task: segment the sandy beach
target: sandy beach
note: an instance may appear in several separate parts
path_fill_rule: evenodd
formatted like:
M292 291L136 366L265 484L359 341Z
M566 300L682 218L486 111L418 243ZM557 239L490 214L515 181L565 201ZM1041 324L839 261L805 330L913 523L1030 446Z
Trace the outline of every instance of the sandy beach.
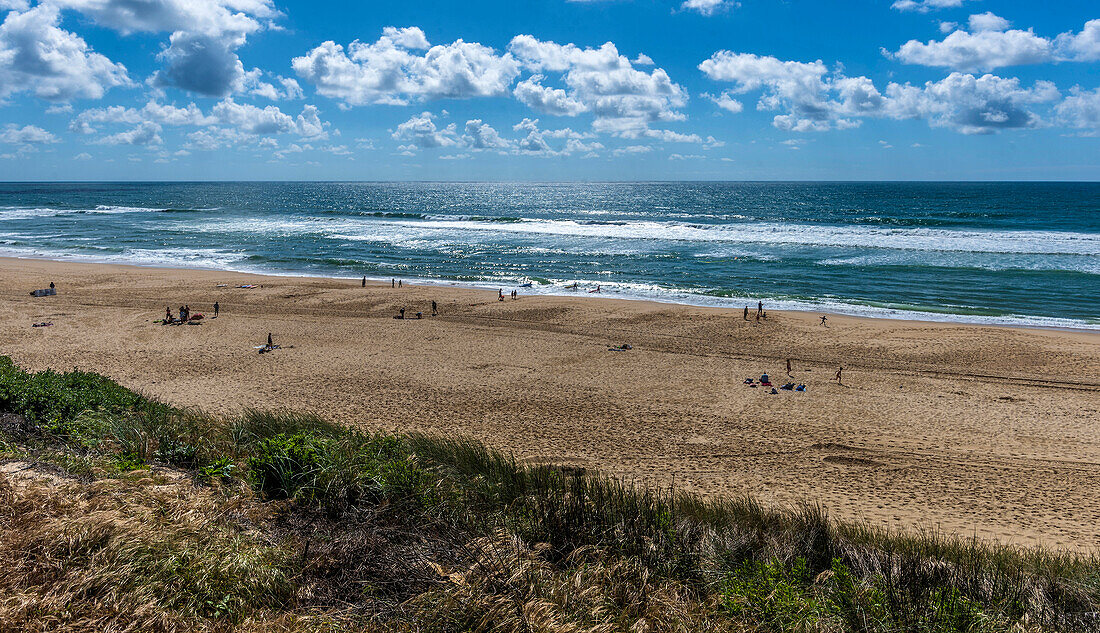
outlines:
M216 413L252 407L301 409L365 428L470 435L525 459L596 468L617 476L716 495L750 494L770 503L821 502L834 516L898 528L931 528L1006 542L1084 550L1100 545L1100 333L831 317L823 328L817 314L771 312L760 324L736 311L593 297L527 297L499 302L495 292L447 287L377 284L338 280L0 258L0 351L28 368L96 370L155 397ZM216 300L222 315L196 326L163 326L153 322L184 303L209 316ZM794 382L808 385L804 393L750 388L741 382L766 372L782 383L789 357ZM33 298L28 291L57 283L58 296ZM256 353L270 331L281 348L269 354ZM394 320L400 307L424 319ZM429 317L431 300L439 302L440 316ZM634 349L612 353L609 346L627 343ZM842 363L843 385L833 378Z

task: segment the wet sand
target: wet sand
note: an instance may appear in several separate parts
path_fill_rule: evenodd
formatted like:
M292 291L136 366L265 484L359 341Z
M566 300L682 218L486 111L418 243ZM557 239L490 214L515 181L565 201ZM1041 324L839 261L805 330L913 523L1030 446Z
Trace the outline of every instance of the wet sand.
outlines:
M1085 550L1100 545L1100 333L995 327L830 316L823 328L816 313L771 312L760 324L736 311L595 297L524 297L499 303L495 293L454 287L361 285L359 280L259 276L227 272L161 269L0 258L0 351L30 369L92 369L166 401L216 412L290 407L368 428L471 435L526 459L595 468L630 479L718 495L751 494L768 503L822 502L834 516L892 527L927 528L1013 543ZM158 326L167 305L209 314L218 300L223 316L196 326ZM794 382L807 384L805 393L748 388L741 381L768 372L777 383L786 382L785 359L792 359ZM59 295L33 299L28 292L56 281ZM258 355L269 331L282 349ZM426 315L422 320L392 318L400 307ZM441 316L429 318L432 299L439 303ZM839 364L844 366L843 385L833 379ZM249 283L264 285L251 290L232 287ZM633 350L607 351L622 342Z

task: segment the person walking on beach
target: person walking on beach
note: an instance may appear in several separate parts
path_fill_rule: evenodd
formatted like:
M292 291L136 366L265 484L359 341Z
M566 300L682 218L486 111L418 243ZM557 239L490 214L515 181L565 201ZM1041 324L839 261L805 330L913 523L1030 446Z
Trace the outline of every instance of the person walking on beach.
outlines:
M213 307L214 315L215 319L219 314L220 307L219 303L216 301Z
M763 311L762 301L758 301L758 308L757 312L758 320Z
M743 316L744 320L748 320L748 313L749 309L748 306L745 306Z
M820 317L821 321L821 325L827 327L826 323L826 319L827 319L826 315L823 315Z
M437 304L435 300L432 300L431 305L432 311L432 315L433 317L437 315Z
M273 345L272 333L269 332L269 333L267 337L267 347L272 349Z
M398 280L398 287L402 287L402 280Z
M838 369L835 376L838 383L838 385L842 384L842 375L843 367L838 365Z
M791 359L789 358L787 359L786 360L786 370L788 377L791 377L792 373L792 368Z
M396 288L396 280L392 278L391 279L391 288Z
M362 287L364 287L365 289L366 281L366 276L363 276L362 281Z

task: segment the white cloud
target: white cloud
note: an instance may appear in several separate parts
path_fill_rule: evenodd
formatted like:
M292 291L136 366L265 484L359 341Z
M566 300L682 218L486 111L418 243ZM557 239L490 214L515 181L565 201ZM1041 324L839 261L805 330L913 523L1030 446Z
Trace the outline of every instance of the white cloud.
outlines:
M517 99L538 111L557 116L575 116L585 112L594 115L593 130L631 138L642 136L651 124L658 121L681 121L686 117L678 110L686 104L688 98L682 87L672 81L665 70L656 68L649 72L636 69L633 62L619 52L613 43L608 42L597 48L581 48L573 44L560 44L550 41L541 41L531 35L518 35L510 42L508 52L525 68L537 74L518 84L514 92ZM547 86L543 83L549 73L559 74L563 87Z
M970 15L968 23L971 32L990 31L1002 31L1006 30L1010 27L1011 23L1006 19L987 11L983 13Z
M73 159L82 161L86 160L90 160L93 158L92 155L86 152L82 152L74 156Z
M948 35L941 41L932 40L926 43L911 40L902 45L896 52L886 54L905 63L948 68L964 71L990 70L1007 66L1043 63L1052 60L1053 46L1050 41L1030 31L1014 30L1005 31L987 30L972 32L958 30Z
M540 128L538 119L525 118L513 126L513 131L524 134L524 136L515 140L515 151L520 154L544 156L562 156L581 153L588 154L594 153L604 149L603 145L597 142L584 142L593 135L586 133L577 132L569 128L545 130ZM551 139L556 142L561 139L566 139L565 144L556 149L550 143Z
M1087 21L1080 33L1064 33L1058 36L1055 41L1056 50L1060 59L1083 62L1100 60L1100 19Z
M643 145L632 145L628 146L622 147L613 150L612 152L614 156L633 155L648 153L652 151L651 147Z
M728 92L724 92L717 96L706 94L702 95L711 100L720 108L732 113L740 113L743 109L743 104L739 101L732 98Z
M58 142L57 136L39 127L32 125L28 125L21 127L14 124L7 124L0 132L0 143L27 145L48 144Z
M479 119L466 121L463 140L468 147L475 149L506 149L512 145L509 141L501 137L499 133L493 128Z
M126 68L91 50L82 38L58 27L60 17L58 8L51 4L41 4L23 12L9 11L0 27L0 100L18 92L30 92L42 99L53 101L69 101L79 98L99 99L111 87L131 85Z
M235 51L246 43L247 36L262 29L280 15L269 0L53 0L57 5L76 10L92 18L96 23L126 35L137 32L170 33L168 47L157 57L166 62L166 67L156 73L152 81L157 85L177 88L209 96L223 96L245 90L248 76Z
M468 159L472 156L467 153L461 153L457 154L452 154L439 156L439 160L463 160Z
M319 93L343 101L349 105L382 104L404 105L413 100L497 96L505 94L519 73L518 65L510 55L497 55L490 47L458 40L449 45L431 46L421 29L386 27L378 40L370 44L355 40L346 48L328 40L302 56L292 59L293 70L302 78L316 85Z
M683 10L695 11L705 16L710 16L722 11L733 9L739 7L740 3L735 0L684 0L680 8Z
M1010 22L989 12L969 16L969 31L955 29L941 41L931 40L925 43L915 40L907 41L895 53L882 49L885 55L906 63L949 68L965 72L991 70L1001 67L1067 61L1086 62L1100 60L1100 19L1088 21L1081 31L1062 33L1052 40L1035 34L1033 30L1008 29Z
M422 149L455 146L460 144L453 123L441 129L437 127L434 120L436 116L429 112L423 112L398 125L391 135L393 139L410 142L412 146ZM413 149L405 145L403 149Z
M668 156L670 161L676 161L691 160L702 159L706 156L695 154L683 154L673 153Z
M912 11L927 12L939 9L960 7L965 0L897 0L892 4L892 8L902 11Z
M1004 78L989 74L978 77L969 74L953 73L939 82L926 82L923 89L908 85L891 84L887 87L884 113L891 118L919 118L927 120L934 127L947 127L966 134L986 134L1006 129L1038 127L1044 122L1031 106L1056 101L1060 95L1053 83L1038 80L1031 88L1022 87L1018 78Z
M96 144L119 145L159 145L163 142L159 134L162 128L158 124L146 121L129 130L106 136L94 141Z
M989 133L1004 129L1037 127L1044 122L1033 106L1056 101L1060 94L1051 82L1038 81L1030 88L1022 87L1018 79L955 73L938 82L928 82L920 87L890 82L882 93L868 77L846 77L838 71L831 74L821 61L808 63L779 60L775 58L721 51L702 63L699 68L712 79L734 82L733 93L743 93L759 89L762 93L756 109L764 111L781 111L772 120L777 129L795 132L819 131L857 127L865 117L927 120L931 126L950 128L968 134Z
M1083 130L1089 130L1088 135L1096 134L1100 129L1100 88L1090 91L1085 91L1076 86L1071 91L1070 96L1056 106L1055 111L1058 122L1067 127Z

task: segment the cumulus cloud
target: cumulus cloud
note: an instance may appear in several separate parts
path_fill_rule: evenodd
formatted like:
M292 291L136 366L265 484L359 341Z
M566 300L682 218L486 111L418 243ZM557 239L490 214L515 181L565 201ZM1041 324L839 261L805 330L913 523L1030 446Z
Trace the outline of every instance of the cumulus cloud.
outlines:
M967 72L992 70L1001 67L1065 61L1089 62L1100 59L1100 19L1087 22L1081 31L1063 33L1052 39L1035 34L1033 30L1008 29L1010 22L990 12L969 16L969 30L954 30L942 40L919 41L911 39L894 52L883 49L885 55L905 63L947 68Z
M1087 22L1079 33L1064 33L1058 36L1055 41L1056 52L1060 59L1085 62L1100 60L1100 19L1095 19Z
M659 121L680 121L686 117L678 110L687 103L686 91L672 80L664 69L656 68L648 72L635 68L633 62L619 52L613 43L609 42L598 48L581 48L573 44L560 44L550 41L541 41L531 35L518 35L511 42L507 50L522 66L536 74L519 84L513 92L516 98L530 107L544 113L559 116L575 116L585 112L594 115L593 130L630 138L642 136L652 123ZM543 83L550 73L558 75L564 87L547 86Z
M711 100L720 108L732 113L740 113L743 109L743 104L739 101L732 98L728 92L724 92L717 96L706 94L703 96Z
M26 145L34 145L54 143L58 142L57 136L39 127L32 125L28 125L21 127L14 124L7 124L0 132L0 143Z
M479 150L496 149L505 149L511 146L510 142L500 136L499 132L489 125L478 119L466 121L463 140L468 147Z
M519 73L519 66L509 54L499 55L490 47L458 40L450 44L431 46L421 29L387 27L375 43L364 43L357 40L344 47L331 41L324 42L304 55L293 59L292 66L299 77L317 86L318 92L351 105L378 104L404 105L413 100L497 96L505 94Z
M166 65L153 77L154 85L178 88L203 95L219 97L244 90L247 74L236 52L246 41L247 36L261 30L280 14L270 0L52 0L59 6L75 10L90 17L98 24L125 34L139 32L170 33L168 47L158 56Z
M902 11L917 11L923 13L939 9L960 7L965 0L897 0L892 4L892 8Z
M926 44L913 39L905 43L895 52L885 54L905 63L948 68L965 71L989 70L1009 66L1043 63L1052 60L1053 46L1051 41L1037 35L1030 30L983 30L972 32L958 30L949 34L941 41L930 40Z
M865 118L922 119L937 127L947 127L966 134L990 133L1006 129L1038 127L1044 120L1033 110L1036 105L1056 101L1060 95L1052 82L1038 81L1030 88L1022 86L1017 78L1004 78L989 74L978 76L956 72L937 82L928 82L921 86L891 83L881 92L868 77L847 77L838 71L830 72L820 60L808 63L720 51L699 66L711 79L734 82L734 93L762 92L756 108L762 111L781 111L772 120L777 129L795 132L821 131L856 127Z
M733 9L739 7L740 3L735 0L685 0L681 5L681 10L695 11L705 16L710 16L722 11Z
M525 118L514 126L512 130L523 135L515 141L516 151L521 154L544 156L563 156L575 154L593 154L603 149L603 145L597 141L586 142L592 135L587 133L577 132L569 128L553 129L540 129L538 119ZM558 145L561 139L565 140L564 145ZM550 141L555 141L553 146Z
M990 31L1003 31L1009 28L1011 24L1008 20L996 15L989 11L981 14L974 14L969 17L968 23L971 32Z
M1083 130L1086 135L1094 135L1100 132L1100 88L1090 91L1085 91L1078 87L1070 90L1070 95L1055 107L1057 122L1067 127Z
M207 128L190 133L187 138L189 146L201 149L214 149L240 142L250 143L265 135L278 134L293 134L305 139L324 139L328 137L328 123L321 121L316 106L308 105L295 117L272 105L261 108L250 104L238 103L230 97L215 104L207 115L193 102L184 107L152 101L139 108L128 108L120 106L85 110L71 120L70 131L92 135L103 125L132 125L133 129L104 137L96 142L112 144L159 144L162 126Z
M42 99L53 101L68 101L79 98L100 99L109 88L131 84L125 67L92 50L82 38L59 27L60 16L58 8L51 4L40 4L28 10L9 12L0 26L0 100L19 92L29 92Z
M94 141L96 144L119 145L160 145L163 141L159 134L162 129L160 125L149 121L145 121L131 129L111 135L108 135Z
M422 112L397 126L390 136L396 140L408 142L412 147L405 146L401 149L410 149L414 147L422 149L455 146L461 144L453 123L443 128L438 128L435 123L436 116L429 112Z

